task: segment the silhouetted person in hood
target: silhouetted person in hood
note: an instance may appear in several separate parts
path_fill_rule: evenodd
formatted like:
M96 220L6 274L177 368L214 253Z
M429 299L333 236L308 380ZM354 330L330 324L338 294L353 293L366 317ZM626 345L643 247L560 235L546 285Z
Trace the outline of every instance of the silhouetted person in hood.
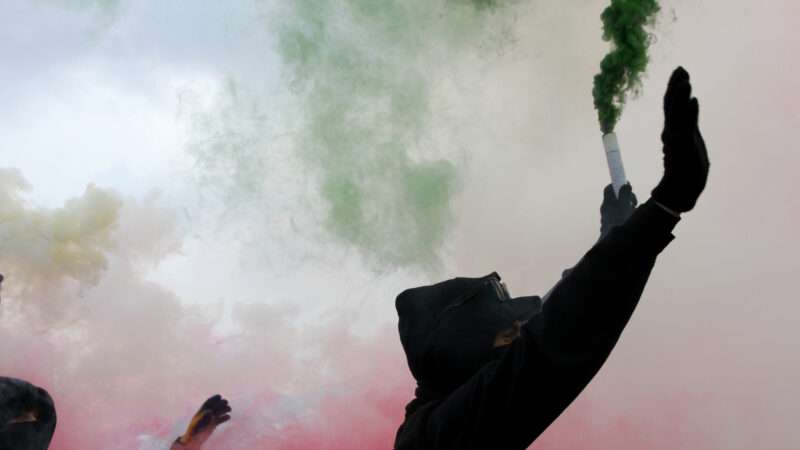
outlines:
M53 401L47 391L20 379L5 377L0 377L0 450L47 450L56 426L57 417ZM5 277L0 274L0 288Z
M25 381L13 378L0 377L0 450L47 450L56 426L56 414L52 398L46 391Z
M511 298L495 272L482 278L456 278L433 285L406 290L396 298L400 335L410 369L418 384L414 399L406 406L406 417L396 436L395 450L524 450L559 416L593 378L610 353L637 304L658 254L669 244L680 214L693 208L706 183L709 166L705 145L698 129L698 102L692 97L688 73L680 67L672 74L664 100L665 126L662 134L665 174L648 201L634 210L636 203L629 185L621 189L618 201L607 187L602 210L602 237L574 267L568 271L543 300L536 296Z

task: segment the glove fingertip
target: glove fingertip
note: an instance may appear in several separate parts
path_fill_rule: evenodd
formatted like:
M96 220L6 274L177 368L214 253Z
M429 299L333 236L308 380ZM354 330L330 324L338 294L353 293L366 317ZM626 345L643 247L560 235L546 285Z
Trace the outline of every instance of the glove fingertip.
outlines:
M201 409L210 409L211 405L212 405L218 402L221 398L220 394L216 394L206 399L204 403L202 404Z
M678 67L678 68L674 70L668 82L666 94L664 99L669 99L676 93L678 89L685 85L689 84L689 74L682 67Z
M625 183L620 190L619 200L625 200L625 202L635 207L638 203L638 201L630 183Z
M671 76L670 82L689 81L690 76L687 70L682 66L678 66L673 72Z

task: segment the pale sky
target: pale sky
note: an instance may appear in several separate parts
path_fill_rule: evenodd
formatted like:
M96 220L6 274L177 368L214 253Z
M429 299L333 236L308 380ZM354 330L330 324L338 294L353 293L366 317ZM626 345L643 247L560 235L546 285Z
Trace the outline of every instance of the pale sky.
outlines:
M120 1L116 8L104 9L101 2L76 2L83 7L64 7L57 1L4 0L0 22L0 167L18 168L34 189L26 196L30 204L52 209L83 193L90 182L140 202L151 202L176 218L182 250L146 267L146 277L188 304L243 301L300 306L309 322L340 306L357 309L353 327L369 329L394 322L393 296L411 284L459 275L474 276L499 271L515 295L543 293L591 246L599 231L599 205L608 176L590 94L591 79L607 46L600 39L599 13L608 2L539 0L524 3L515 15L514 43L498 55L462 57L436 72L432 88L438 100L434 135L455 148L463 184L453 202L454 221L443 252L445 265L435 275L411 269L373 271L354 250L326 241L323 230L295 237L278 215L288 210L302 219L318 200L299 203L305 185L290 163L269 166L265 180L288 180L289 193L271 190L238 206L220 198L214 182L204 178L190 149L203 124L196 117L213 117L224 108L226 87L231 80L264 111L271 133L291 133L294 113L275 46L273 1ZM675 231L676 238L659 259L640 306L608 364L579 402L608 405L596 410L622 415L643 409L657 416L660 404L681 393L692 399L685 414L689 421L707 421L705 442L689 439L686 448L786 449L799 447L800 359L796 285L800 202L796 187L800 153L795 136L800 125L800 4L793 0L664 1L642 94L629 102L617 130L627 173L641 202L660 178L661 97L671 70L681 64L689 70L701 108L701 127L710 151L711 171L708 187L694 212L687 213Z

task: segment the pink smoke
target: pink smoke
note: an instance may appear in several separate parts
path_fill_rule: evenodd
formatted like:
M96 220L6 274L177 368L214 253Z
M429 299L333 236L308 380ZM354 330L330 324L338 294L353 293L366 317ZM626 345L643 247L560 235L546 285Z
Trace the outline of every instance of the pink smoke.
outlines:
M138 438L143 435L166 447L179 433L204 397L218 391L229 398L234 409L230 423L221 427L207 445L209 449L265 448L330 450L391 448L394 433L402 418L403 407L413 389L410 376L403 370L404 359L393 343L388 329L384 329L380 336L369 341L343 337L346 331L336 329L318 336L336 343L340 351L325 357L332 366L353 366L355 377L340 373L336 384L315 386L313 392L300 388L296 394L277 393L269 387L270 378L283 367L275 367L272 373L252 373L247 382L237 380L238 385L220 383L219 390L211 390L205 382L176 378L159 380L157 385L139 381L143 377L156 379L160 374L132 374L129 380L84 379L65 384L59 378L60 369L47 359L19 358L15 364L4 365L5 372L47 388L56 402L59 423L51 448L55 450L86 449L140 449L146 439ZM40 339L10 336L4 333L4 340L28 355L45 355L57 349ZM129 383L128 388L105 392L101 398L91 398L92 385L102 392L105 381L121 386ZM152 404L148 399L151 391L162 392L165 398ZM223 344L214 351L227 351Z
M270 379L284 368L275 366L272 372L254 373L236 380L236 384L220 383L219 390L230 399L234 410L232 420L220 429L207 445L207 449L356 450L390 449L396 429L402 419L404 405L410 398L414 387L392 326L383 327L379 333L366 339L349 333L346 324L338 323L312 333L315 340L326 343L328 354L320 362L332 368L339 382L298 389L295 393L279 393L269 387ZM85 386L61 383L56 360L45 356L55 354L57 348L43 339L10 335L5 331L2 337L27 354L44 355L40 358L16 358L13 367L6 365L8 372L50 389L58 407L59 425L51 448L55 450L85 449L90 450L157 448L147 447L139 436L148 435L152 445L167 446L186 423L200 401L215 391L203 381L176 378L159 380L160 385L133 382L128 390L106 391L104 398L86 398L92 387L112 380L94 379L76 380ZM702 424L702 412L714 399L707 396L676 392L655 392L646 399L620 397L613 402L603 401L605 380L603 374L530 448L543 450L566 448L637 450L696 447L703 442L703 448L719 448ZM162 392L165 398L152 404L147 400L151 391ZM144 376L156 380L159 374L132 374L132 380ZM224 340L213 351L227 352ZM99 414L91 413L96 406Z
M183 430L201 401L218 392L230 400L233 418L208 441L207 450L272 449L301 450L389 449L414 387L397 334L390 295L382 304L382 319L367 330L356 321L361 311L351 306L331 307L314 322L302 315L302 304L271 304L268 298L259 302L232 302L229 306L233 329L220 331L221 305L185 305L174 293L146 278L144 268L156 264L181 245L166 214L150 206L126 199L120 213L113 245L104 249L105 258L95 284L72 282L52 269L23 289L9 276L4 289L0 363L4 374L24 378L49 390L56 403L60 420L52 446L53 450L165 450ZM741 411L756 405L755 396L730 399L719 394L734 389L712 390L692 381L692 390L681 378L680 364L700 367L707 354L683 344L680 351L663 352L663 338L686 320L656 333L642 333L654 295L648 295L608 363L584 393L531 447L536 449L581 448L627 450L673 448L731 449L724 435L731 420L719 413L733 404ZM723 341L704 340L706 346L724 349ZM32 255L25 270L34 271L40 266ZM664 289L658 277L651 282L656 293ZM16 259L10 257L2 263L14 270ZM30 213L21 205L17 216L25 218Z
M364 359L376 362L372 371L363 373L345 385L324 387L310 398L299 395L294 399L252 387L259 385L258 376L254 376L250 386L241 386L233 392L226 393L234 409L233 418L208 444L208 449L230 449L253 448L292 450L370 450L391 447L396 429L402 418L403 406L408 400L413 387L410 378L402 369L402 354L390 352L401 364L389 362L385 348L392 348L393 336L385 331L368 349L361 343L353 343L343 354L358 350ZM55 450L84 449L88 450L116 448L137 449L140 442L135 437L144 434L155 436L160 442L169 443L175 436L175 423L184 424L202 397L185 396L185 408L172 408L171 413L159 408L136 404L136 395L121 392L114 398L102 401L120 403L113 408L112 416L94 417L86 407L87 399L68 390L54 389L55 371L45 363L18 369L13 374L49 388L58 406L59 416L58 430L51 448ZM581 398L532 447L539 449L563 448L636 449L679 448L681 443L698 442L699 430L695 430L694 436L686 435L686 411L696 407L699 402L690 398L662 403L657 420L650 420L639 413L650 409L650 405L642 404L626 416L614 417L609 428L592 424L595 414L603 410L602 406L592 404L590 399ZM184 380L176 380L174 385L164 386L167 390L183 386L184 390L193 391ZM350 359L336 354L335 359L343 363ZM299 403L293 408L286 405L294 400ZM685 434L676 436L674 431L682 429ZM85 380L88 385L99 380Z

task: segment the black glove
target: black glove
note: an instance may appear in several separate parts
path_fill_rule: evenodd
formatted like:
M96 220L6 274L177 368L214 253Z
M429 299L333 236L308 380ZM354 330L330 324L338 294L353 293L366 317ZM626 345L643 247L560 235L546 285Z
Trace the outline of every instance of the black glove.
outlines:
M198 413L208 412L204 416L198 423L198 430L201 430L207 427L213 423L215 426L225 422L231 418L228 414L231 410L227 400L218 394L211 397L205 401L198 411Z
M603 201L600 209L601 215L601 240L613 227L621 225L632 215L638 204L637 198L633 192L630 183L626 183L620 189L618 198L615 194L611 184L605 187Z
M705 187L709 169L709 160L705 144L698 127L699 106L697 99L691 97L691 87L689 73L679 66L671 76L664 99L665 124L662 136L664 159L664 177L652 192L652 197L658 202L670 209L680 213L692 210Z
M173 443L172 449L184 448L191 449L199 449L202 445L211 435L217 426L229 420L231 409L227 400L218 395L214 395L206 400L191 420L186 432Z

